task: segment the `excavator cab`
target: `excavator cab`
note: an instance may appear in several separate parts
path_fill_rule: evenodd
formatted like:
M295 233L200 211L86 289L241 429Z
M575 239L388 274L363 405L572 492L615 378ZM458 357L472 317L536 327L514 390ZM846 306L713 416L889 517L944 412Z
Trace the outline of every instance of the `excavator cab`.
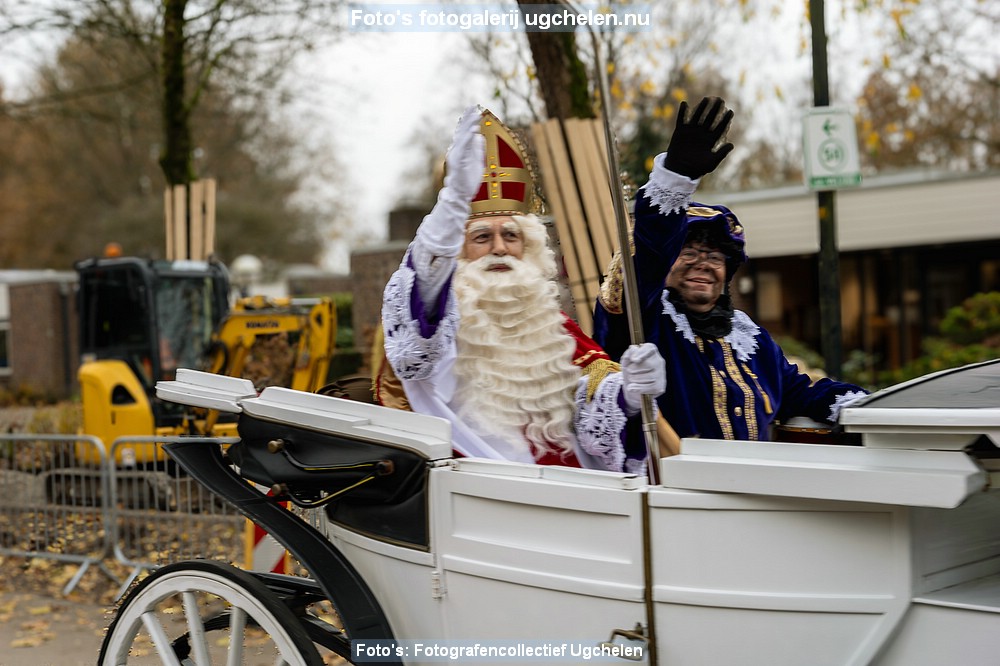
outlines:
M84 432L100 437L108 447L117 437L129 435L150 435L176 429L182 422L184 412L155 398L154 389L156 381L173 379L177 367L204 368L213 333L229 311L229 278L225 267L220 262L151 260L134 257L85 259L75 265L79 277L78 308L80 319L81 365L79 375L84 413Z

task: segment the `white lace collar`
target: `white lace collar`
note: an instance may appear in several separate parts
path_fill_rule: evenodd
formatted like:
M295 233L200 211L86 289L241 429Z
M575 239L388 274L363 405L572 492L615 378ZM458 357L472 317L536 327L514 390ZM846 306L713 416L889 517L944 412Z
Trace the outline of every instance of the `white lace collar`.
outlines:
M754 355L758 347L757 339L760 329L745 312L738 310L734 310L732 318L732 329L723 339L730 344L740 361L747 361ZM661 300L663 307L663 313L669 316L677 329L689 343L695 344L695 335L688 319L685 314L679 313L669 298L669 290L664 289L661 295Z

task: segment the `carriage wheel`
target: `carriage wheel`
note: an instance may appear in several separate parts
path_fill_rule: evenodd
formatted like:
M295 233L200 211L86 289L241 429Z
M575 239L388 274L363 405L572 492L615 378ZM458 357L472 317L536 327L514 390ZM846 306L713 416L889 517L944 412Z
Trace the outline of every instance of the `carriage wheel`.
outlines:
M227 564L209 561L193 561L168 565L156 571L136 586L123 602L103 641L99 662L100 666L155 664L180 666L198 664L286 664L290 666L321 666L323 661L299 620L266 586L251 575Z

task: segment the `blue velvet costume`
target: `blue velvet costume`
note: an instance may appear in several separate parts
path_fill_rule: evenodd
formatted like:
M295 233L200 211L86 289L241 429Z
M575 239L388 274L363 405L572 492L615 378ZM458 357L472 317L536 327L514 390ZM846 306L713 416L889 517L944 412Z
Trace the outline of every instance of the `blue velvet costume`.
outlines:
M842 407L865 394L862 388L824 378L815 383L788 361L770 335L739 310L733 310L731 331L720 339L696 334L687 318L668 297L665 280L682 247L692 223L723 225L727 235L743 246L743 230L735 216L725 207L688 203L698 182L666 170L662 154L656 158L649 182L639 190L635 210L634 236L636 276L646 341L655 343L666 362L667 390L657 401L658 408L680 437L699 436L705 438L749 440L770 440L770 426L794 416L806 416L820 422L835 422ZM616 360L629 344L627 319L604 289L595 309L594 339Z

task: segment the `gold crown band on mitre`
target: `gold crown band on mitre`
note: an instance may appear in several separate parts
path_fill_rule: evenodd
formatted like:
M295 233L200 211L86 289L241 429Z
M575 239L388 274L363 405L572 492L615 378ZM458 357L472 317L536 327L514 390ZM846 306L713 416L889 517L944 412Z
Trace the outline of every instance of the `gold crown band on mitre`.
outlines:
M537 212L534 191L533 175L525 148L518 138L490 110L484 110L481 119L481 132L485 138L485 156L486 160L482 184L478 193L471 203L471 217L498 215L521 215Z

